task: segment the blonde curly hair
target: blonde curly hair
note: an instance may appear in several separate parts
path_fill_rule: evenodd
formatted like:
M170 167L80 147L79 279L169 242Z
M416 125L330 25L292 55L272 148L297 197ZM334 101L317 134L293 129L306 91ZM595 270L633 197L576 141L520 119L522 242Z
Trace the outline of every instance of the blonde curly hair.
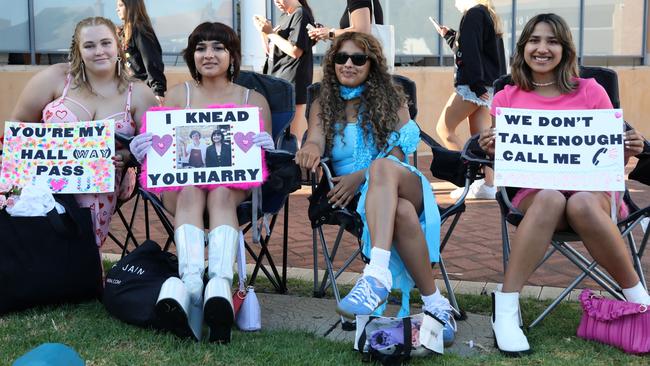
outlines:
M343 126L336 127L337 123L345 120L345 102L340 96L340 84L335 71L334 57L345 41L351 41L367 55L370 68L368 76L365 82L366 88L360 97L362 105L360 123L363 131L371 135L377 148L381 150L386 147L388 138L391 132L395 131L400 121L398 112L406 103L406 96L399 85L394 84L388 70L381 46L377 39L368 34L355 32L347 32L335 38L332 45L324 56L323 63L323 78L319 98L319 102L321 110L319 115L326 138L326 150L330 152L335 134L343 135Z

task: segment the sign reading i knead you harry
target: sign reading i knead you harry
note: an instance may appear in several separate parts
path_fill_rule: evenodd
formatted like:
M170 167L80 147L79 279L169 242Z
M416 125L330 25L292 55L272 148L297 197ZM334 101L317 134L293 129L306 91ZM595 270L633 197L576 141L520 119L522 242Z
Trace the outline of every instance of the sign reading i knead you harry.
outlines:
M146 131L152 134L152 148L148 151L145 163L145 188L153 190L169 190L191 185L222 185L234 187L251 187L259 185L263 182L263 150L252 142L252 138L261 132L261 121L258 107L244 107L229 106L207 109L159 110L146 112Z
M4 140L0 183L22 187L32 183L48 186L53 193L105 193L114 191L115 169L112 158L115 153L114 120L60 123L35 123L5 122Z
M623 117L621 109L597 110L569 110L563 111L496 108L495 184L501 186L583 191L621 191L625 190L624 163Z

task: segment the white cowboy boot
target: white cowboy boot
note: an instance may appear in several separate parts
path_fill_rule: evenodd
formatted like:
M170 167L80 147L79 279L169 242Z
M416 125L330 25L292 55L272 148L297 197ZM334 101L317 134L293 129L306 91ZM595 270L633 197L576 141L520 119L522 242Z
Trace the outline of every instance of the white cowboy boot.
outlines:
M508 356L518 357L531 352L527 339L519 325L520 324L519 315L519 292L507 293L496 291L492 293L492 313L491 322L494 334L496 346L501 352Z
M237 251L239 235L239 231L231 226L221 225L209 232L208 237L208 273L209 281L205 288L204 313L206 322L210 328L209 337L209 342L229 343L231 336L231 329L234 322L234 313L232 299L233 266Z
M204 255L205 234L203 230L190 224L184 224L177 228L174 234L179 265L179 274L181 278L171 277L163 283L156 305L156 312L163 326L171 330L180 337L193 337L200 342L203 318L202 309L203 275L205 266Z

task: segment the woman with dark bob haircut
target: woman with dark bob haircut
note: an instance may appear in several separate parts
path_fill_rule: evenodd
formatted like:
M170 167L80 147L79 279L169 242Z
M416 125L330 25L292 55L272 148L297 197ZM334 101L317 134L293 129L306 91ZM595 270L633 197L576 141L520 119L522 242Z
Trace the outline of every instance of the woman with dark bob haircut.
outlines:
M525 214L514 235L512 242L512 249L501 289L493 293L493 308L492 325L497 346L501 352L514 357L531 352L531 348L520 326L519 293L546 253L554 232L572 230L576 232L595 261L602 265L622 288L623 295L630 302L650 305L650 297L640 281L614 219L627 216L628 209L618 193L524 188L519 188L512 200L512 204ZM513 85L508 85L495 95L491 108L493 120L498 108L511 108L545 110L566 110L611 109L612 105L607 93L594 79L584 79L579 77L576 52L569 26L560 16L551 13L536 15L527 22L518 41L512 67ZM643 149L644 139L634 129L625 133L624 159L626 163L629 157L639 154ZM481 133L479 144L489 154L494 156L496 139L494 130L487 130Z
M363 252L370 260L358 282L337 307L337 312L349 319L373 313L387 300L390 290L394 288L402 291L404 301L399 315L408 315L408 294L415 284L421 292L425 310L440 320L436 336L436 352L443 353L443 342L449 344L453 342L455 330L449 302L436 287L431 262L439 262L440 217L430 183L417 169L408 164L408 155L415 151L419 142L419 127L410 118L404 93L392 82L380 44L373 36L356 32L346 32L335 38L324 59L322 88L319 95L310 108L308 137L296 156L296 162L305 169L316 170L324 153L332 159L335 185L328 194L329 202L335 206L355 209L353 202L359 193L356 209L364 223L362 238Z
M237 215L237 206L250 196L250 191L217 186L210 189L202 189L195 186L187 186L180 191L165 191L162 198L165 206L175 217L175 241L179 264L180 279L173 277L167 280L162 286L157 308L161 320L174 330L179 336L201 339L201 326L203 315L210 331L208 339L212 342L226 343L230 341L234 314L232 303L231 286L233 278L233 266L238 246L239 230ZM215 105L233 104L259 106L265 131L271 131L270 109L266 100L261 94L233 83L233 79L238 75L241 59L239 38L231 28L221 23L205 22L196 27L188 38L188 44L183 54L194 81L179 84L169 90L165 102L166 106L189 109L197 109ZM203 293L204 255L205 234L204 227L204 214L207 210L209 220L208 247L208 273L209 281ZM151 133L145 137L131 143L132 151L142 160L151 145ZM262 132L253 137L253 143L265 150L274 150L274 143L268 132Z

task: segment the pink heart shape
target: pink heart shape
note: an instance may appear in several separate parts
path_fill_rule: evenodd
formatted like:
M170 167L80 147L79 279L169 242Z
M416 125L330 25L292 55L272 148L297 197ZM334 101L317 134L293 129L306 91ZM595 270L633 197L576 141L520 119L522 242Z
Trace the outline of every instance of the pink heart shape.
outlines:
M615 115L615 116L617 119L622 117L622 114L620 112L616 112Z
M152 137L152 148L162 157L167 151L171 145L173 140L172 136L168 134L162 136L154 135Z
M52 191L55 192L59 192L63 190L68 183L68 180L65 178L56 179L54 178L50 178L49 177L48 182Z
M241 132L237 132L234 136L234 140L237 146L245 153L250 150L250 149L253 145L252 139L255 135L255 133L253 132L249 132L245 134Z
M500 108L497 108L496 113L496 114L500 116L502 113Z

